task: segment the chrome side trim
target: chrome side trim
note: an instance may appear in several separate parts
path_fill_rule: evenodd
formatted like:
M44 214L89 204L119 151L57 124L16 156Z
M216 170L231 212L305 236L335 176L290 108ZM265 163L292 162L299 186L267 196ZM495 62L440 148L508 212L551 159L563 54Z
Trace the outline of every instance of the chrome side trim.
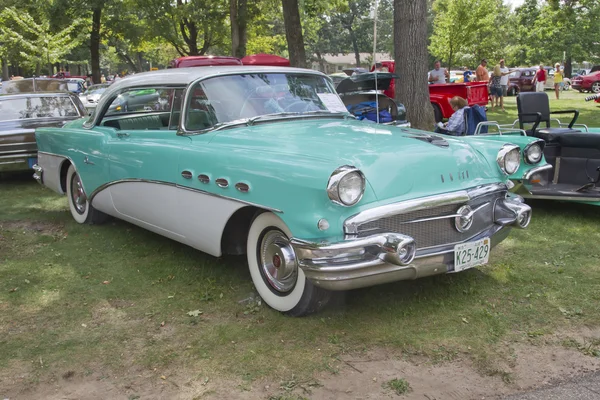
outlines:
M187 187L182 185L168 182L154 180L133 178L126 178L128 179L123 179L106 183L100 186L92 192L92 194L88 197L90 204L96 195L103 190L111 186L121 183L125 183L142 182L170 186L211 196L226 199L253 206L278 213L283 213L282 210L239 199L233 197L220 195L199 189Z
M524 193L526 194L522 194L522 197L530 199L543 200L558 200L565 201L586 202L591 202L600 203L600 197L577 197L565 195L565 196L540 195L531 194Z
M33 142L19 142L21 143L16 143L0 144L0 147L9 146L29 145L34 145L37 143Z
M506 185L495 183L470 189L438 195L426 197L375 207L358 213L348 218L344 223L344 230L346 234L357 234L359 226L372 221L401 214L426 209L435 208L443 205L460 204L483 195L507 189Z
M553 184L557 184L558 182L560 167L561 161L561 157L559 156L560 157L556 157L554 172L553 180L552 182Z
M552 170L552 168L553 168L551 164L546 164L546 165L533 168L529 170L524 174L523 179L528 180L535 174L540 172Z

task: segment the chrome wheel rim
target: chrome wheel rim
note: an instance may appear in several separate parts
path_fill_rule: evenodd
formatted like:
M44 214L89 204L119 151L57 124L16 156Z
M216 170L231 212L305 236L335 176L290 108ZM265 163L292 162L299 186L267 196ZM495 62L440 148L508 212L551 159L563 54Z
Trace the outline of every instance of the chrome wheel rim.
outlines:
M598 82L597 82L592 85L592 91L595 93L600 93L600 83Z
M81 215L85 213L86 209L86 203L87 199L80 179L78 174L74 174L71 180L71 194L72 202L76 209L77 213Z
M261 273L271 288L280 293L286 293L291 291L295 286L298 274L298 269L294 252L286 235L282 232L278 230L268 230L262 236L259 246L258 255Z

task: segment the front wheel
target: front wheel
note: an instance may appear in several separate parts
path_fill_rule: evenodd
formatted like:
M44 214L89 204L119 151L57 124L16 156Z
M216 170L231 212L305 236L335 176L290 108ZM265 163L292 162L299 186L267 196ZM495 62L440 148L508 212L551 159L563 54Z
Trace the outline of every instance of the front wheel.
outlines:
M591 91L594 93L600 93L600 81L596 82L594 82L591 87Z
M331 296L331 292L315 286L307 280L302 269L298 267L293 249L290 244L291 232L279 217L269 211L258 215L254 220L250 228L247 241L247 256L250 274L257 291L266 304L279 311L291 316L303 316L317 311L327 304Z
M107 215L97 210L90 204L84 191L81 179L73 165L70 165L67 174L66 187L70 211L75 221L81 224L85 223L90 224L99 224L103 222L107 219Z

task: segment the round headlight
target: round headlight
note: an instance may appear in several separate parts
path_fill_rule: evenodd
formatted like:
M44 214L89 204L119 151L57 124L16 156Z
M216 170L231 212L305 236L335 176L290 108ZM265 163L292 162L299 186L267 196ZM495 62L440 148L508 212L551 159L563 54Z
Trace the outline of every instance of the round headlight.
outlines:
M357 203L362 198L365 188L365 180L363 175L359 170L354 167L347 166L343 166L334 171L329 180L327 190L329 198L335 203L346 206L351 206Z
M543 151L541 147L538 143L533 143L525 149L525 161L530 164L535 164L541 161Z
M520 166L520 151L518 146L514 145L505 144L499 152L497 158L497 162L500 168L505 174L510 175L514 174L518 170Z

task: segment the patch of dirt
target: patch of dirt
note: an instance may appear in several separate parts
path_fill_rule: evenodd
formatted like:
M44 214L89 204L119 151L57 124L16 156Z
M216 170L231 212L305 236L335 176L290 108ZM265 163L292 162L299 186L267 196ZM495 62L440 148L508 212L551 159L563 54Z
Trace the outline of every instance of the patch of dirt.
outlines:
M395 356L385 349L376 350L360 356L345 356L338 374L319 373L309 382L284 383L277 381L261 380L250 383L237 379L226 379L211 375L210 371L199 372L186 369L175 371L152 371L133 368L128 373L117 376L97 373L87 376L77 371L62 371L49 380L32 387L27 384L27 377L22 373L9 379L5 376L0 379L0 398L17 399L108 399L177 399L181 400L202 399L264 399L282 394L293 394L314 400L329 399L368 399L397 398L396 394L384 387L385 382L398 378L406 379L412 390L400 398L407 400L498 399L503 396L569 380L586 373L600 370L600 358L587 355L575 348L565 347L555 342L568 336L563 336L546 339L553 344L534 345L527 343L507 345L506 350L510 361L502 365L475 365L468 359L458 358L451 362L432 364L423 357L413 357L409 360ZM578 334L587 338L600 338L600 331L584 330Z
M64 230L64 225L55 222L47 221L36 221L19 220L15 221L0 221L0 231L5 230L13 230L27 232L34 232L40 234L48 235L56 237L65 237L66 233Z

